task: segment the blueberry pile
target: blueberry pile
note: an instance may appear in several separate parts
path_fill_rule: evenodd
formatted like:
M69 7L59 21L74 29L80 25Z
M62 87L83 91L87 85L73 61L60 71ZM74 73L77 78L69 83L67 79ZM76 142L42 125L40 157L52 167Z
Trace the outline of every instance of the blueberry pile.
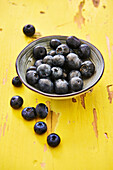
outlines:
M65 94L74 92L82 90L84 84L83 80L89 78L94 74L95 70L95 66L90 59L91 51L90 47L88 45L81 43L80 39L77 39L79 38L72 36L68 36L70 37L67 37L65 45L63 42L63 45L59 39L51 39L49 45L50 43L50 51L46 51L48 50L43 46L38 45L34 47L33 52L33 56L35 60L35 61L34 65L29 67L26 72L26 80L29 84L43 92L48 93Z

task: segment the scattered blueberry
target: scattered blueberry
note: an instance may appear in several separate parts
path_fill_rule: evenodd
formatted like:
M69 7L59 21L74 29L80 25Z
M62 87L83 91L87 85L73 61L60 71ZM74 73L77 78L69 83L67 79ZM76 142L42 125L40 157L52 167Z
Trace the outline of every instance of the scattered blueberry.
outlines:
M46 132L47 130L47 126L45 122L40 121L38 122L34 125L34 131L38 134L42 134Z
M53 65L56 66L62 67L64 65L65 61L65 57L62 55L58 54L58 55L53 56L52 61L53 61Z
M73 70L69 73L68 78L69 80L74 77L77 77L82 78L82 76L80 72L81 71L75 70Z
M58 79L62 77L63 73L62 69L59 67L52 67L51 71L51 75L53 80Z
M40 77L44 78L50 76L51 72L51 68L50 65L46 64L42 64L38 66L40 67L37 68L37 73L38 73Z
M77 37L73 36L69 36L69 38L68 36L66 42L68 46L69 47L73 49L75 49L79 47L81 43L79 39Z
M72 91L78 91L82 89L83 85L83 80L81 78L77 77L75 77L71 78L71 80L69 82L69 86Z
M65 44L63 44L59 45L56 49L56 53L59 54L63 55L67 55L70 51L69 47Z
M12 83L15 87L19 87L23 84L22 83L19 78L20 77L16 76L12 79Z
M59 136L57 134L53 133L51 133L47 138L47 142L49 146L54 147L58 146L60 142L61 141Z
M33 56L36 60L41 59L42 59L47 55L47 51L45 47L41 46L36 46L35 48L34 46L33 52Z
M33 36L35 32L35 27L33 25L29 24L28 24L23 27L23 31L26 36Z
M30 70L28 71L27 71L26 75L26 79L29 84L34 86L34 85L38 83L39 76L37 72L34 70Z
M56 49L60 44L61 46L61 44L60 40L56 39L52 39L50 42L50 47L54 49Z
M38 59L40 60L36 60L34 64L34 66L38 67L38 66L42 64L42 59Z
M81 44L79 48L78 49L78 54L81 59L84 59L90 57L91 53L91 50L89 46L85 44Z
M24 119L28 120L32 120L36 118L37 117L35 108L33 107L27 107L22 110L22 115Z
M49 55L53 56L56 55L56 50L52 50L48 52L48 56Z
M22 97L18 96L13 96L10 101L10 103L11 107L15 109L19 109L23 104L23 100Z
M25 71L27 72L31 70L35 70L36 72L36 66L31 66Z
M43 119L47 117L48 113L48 108L45 104L41 103L39 103L36 107L36 112L37 116Z
M63 94L68 93L68 82L64 79L59 79L55 81L55 90L56 94Z
M54 86L52 81L48 78L41 78L40 80L39 78L38 85L39 90L40 90L46 93L53 93L54 90Z
M52 66L52 60L53 56L49 55L45 56L43 59L43 63L48 64L51 66Z
M82 63L80 69L80 71L82 75L84 78L88 78L92 76L94 74L95 68L94 64L90 61L86 61Z
M72 69L79 69L81 65L81 63L82 63L77 54L73 53L69 53L66 57L66 62L69 68Z

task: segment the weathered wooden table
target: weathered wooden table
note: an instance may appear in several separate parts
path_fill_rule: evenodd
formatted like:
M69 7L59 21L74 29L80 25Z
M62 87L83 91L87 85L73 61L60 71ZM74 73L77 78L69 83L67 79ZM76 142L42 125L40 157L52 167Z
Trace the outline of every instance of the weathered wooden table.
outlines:
M0 170L34 170L38 169L49 170L88 170L92 169L113 170L113 86L113 28L113 9L112 11L113 2L109 0L92 0L88 1L82 0L43 0L0 0L0 67L1 71L0 80ZM80 38L88 41L95 45L101 52L105 61L105 69L103 77L95 87L88 93L75 98L63 101L52 100L45 97L40 96L23 85L19 88L14 87L12 84L12 78L17 75L15 67L15 62L18 55L24 47L37 38L49 35L74 35ZM48 105L49 113L47 118L43 120L47 123L48 129L45 134L40 136L35 134L33 128L35 123L41 119L34 120L29 122L24 120L21 115L21 112L24 107L31 106L36 107L37 104L42 102ZM47 144L47 135L53 132L60 134L61 142L59 146L55 148L50 148ZM10 102L11 96L20 95L25 100L22 108L15 110L10 107ZM23 26L27 24L33 24L36 29L35 37L29 38L24 35L22 31Z

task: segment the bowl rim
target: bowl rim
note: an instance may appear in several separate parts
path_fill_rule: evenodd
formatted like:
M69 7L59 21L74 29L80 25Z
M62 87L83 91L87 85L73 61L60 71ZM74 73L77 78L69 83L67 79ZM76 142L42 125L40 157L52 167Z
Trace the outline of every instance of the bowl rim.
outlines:
M52 36L47 36L41 37L35 40L30 43L21 51L17 57L15 65L16 69L16 71L20 79L25 86L31 90L36 92L44 96L52 98L60 98L58 99L62 98L73 97L84 93L88 91L94 86L96 85L101 78L104 72L105 66L104 58L103 57L101 53L94 45L89 42L79 38L83 43L87 43L91 45L91 46L97 50L101 57L102 63L101 74L95 82L96 83L94 83L89 87L76 92L65 94L54 94L46 93L34 88L34 87L25 82L21 77L20 73L19 72L18 65L18 61L21 55L30 45L36 41L36 42L42 40L43 38L43 40L51 37L52 38L57 38L59 37L66 38L69 36L57 35L50 35Z

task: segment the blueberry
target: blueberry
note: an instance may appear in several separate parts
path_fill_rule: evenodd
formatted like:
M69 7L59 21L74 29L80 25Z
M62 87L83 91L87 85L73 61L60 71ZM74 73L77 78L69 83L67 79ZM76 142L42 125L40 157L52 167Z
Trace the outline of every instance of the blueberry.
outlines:
M52 147L55 147L59 145L60 141L61 141L59 136L57 134L53 133L52 132L49 136L48 134L47 141L48 145Z
M34 64L34 66L38 67L38 66L42 64L42 59L38 59L40 60L36 60Z
M70 51L69 47L65 44L63 44L59 45L56 49L56 53L59 54L63 55L67 55Z
M69 68L72 69L79 69L81 65L81 60L79 59L77 54L73 53L69 53L66 57L66 62Z
M52 67L51 72L53 73L51 73L53 80L56 79L58 79L62 77L63 73L62 69L59 67Z
M56 49L61 43L61 41L57 39L52 39L50 42L50 47L54 49Z
M69 86L72 91L78 91L82 89L83 87L83 80L81 78L77 77L75 77L71 78L71 80L69 82Z
M65 57L62 55L58 55L60 54L53 56L52 61L53 61L53 65L56 66L62 67L64 65L65 61Z
M31 66L25 71L27 72L31 70L35 70L36 72L36 66Z
M68 82L64 79L59 79L55 81L55 92L58 94L64 94L68 93Z
M29 84L34 86L34 85L38 83L39 76L37 72L34 70L29 70L26 74L26 79Z
M91 50L89 46L85 44L81 44L79 48L78 49L78 54L81 59L85 59L89 57L90 57L91 53Z
M43 103L39 103L36 107L36 112L37 116L43 119L47 117L48 113L48 107Z
M38 73L40 77L45 78L49 76L50 76L51 72L51 68L50 65L46 64L42 64L38 66L40 67L37 68L37 73Z
M52 66L52 58L54 58L50 55L48 55L43 58L43 63L48 64L51 66Z
M27 107L22 110L22 115L24 119L28 120L32 120L37 117L35 108L33 107Z
M68 78L69 80L74 77L77 77L82 78L82 76L80 72L81 71L75 70L73 70L69 73Z
M73 36L69 36L68 38L67 36L66 42L68 46L69 47L73 49L75 49L79 47L81 43L79 39L77 37Z
M49 55L53 56L56 55L56 50L52 50L48 52L48 56Z
M47 130L47 126L45 122L40 121L36 123L34 127L34 131L38 134L42 134L46 132Z
M35 27L33 25L29 24L28 24L23 27L23 31L26 36L33 36L35 32Z
M94 64L90 61L86 61L82 63L80 69L80 71L82 75L84 78L88 78L92 76L94 74L95 68Z
M49 78L41 78L40 80L39 78L38 85L39 90L40 90L46 93L53 93L54 89L54 86L52 82Z
M16 76L12 79L12 83L15 87L19 87L23 84L22 83L19 78L20 77Z
M22 97L18 96L13 96L10 101L10 104L12 108L16 109L20 108L23 104L23 100Z
M36 46L35 48L34 46L33 52L33 56L36 60L41 59L42 59L47 55L47 51L45 47L41 46Z

